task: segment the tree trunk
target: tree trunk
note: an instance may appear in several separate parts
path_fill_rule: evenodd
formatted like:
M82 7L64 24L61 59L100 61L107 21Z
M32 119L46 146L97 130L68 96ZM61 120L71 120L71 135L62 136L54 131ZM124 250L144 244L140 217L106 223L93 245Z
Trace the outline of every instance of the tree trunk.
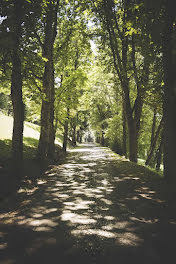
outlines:
M101 138L101 144L103 147L105 143L104 138L104 131L102 131Z
M158 150L157 149L156 160L156 170L158 171L160 168L162 157L163 147L164 139L164 135L162 131L161 139Z
M152 147L155 135L156 123L156 106L154 109L153 119L152 126L151 139L150 150L151 148Z
M53 159L54 158L55 148L55 138L54 121L54 92L55 94L54 85L54 68L52 71L52 77L51 94L50 109L50 113L49 118L50 116L49 123L49 138L48 153L48 157L49 159ZM53 66L53 61L52 64Z
M76 135L76 141L80 143L80 130L77 130Z
M151 159L155 148L156 146L157 141L159 137L160 131L163 125L163 116L162 118L159 125L154 138L153 143L150 149L149 154L146 160L145 165L149 165Z
M104 129L104 125L102 125L101 138L101 145L104 146L105 144L104 133L105 135Z
M128 127L129 147L129 157L130 161L135 162L137 163L138 147L138 138L140 127L140 121L142 110L143 102L142 97L138 94L135 101L133 108L131 106L129 95L129 84L127 79L124 83L124 80L122 83L122 87L124 94L124 100L126 116ZM134 113L134 118L133 115L133 111Z
M129 140L129 157L130 161L137 163L137 159L138 147L138 131L137 131L135 122L133 119L129 121L128 124Z
M47 158L48 149L49 135L49 128L48 119L49 121L48 102L43 100L42 99L41 115L41 119L40 136L38 148L38 157L42 160L48 159Z
M154 108L153 119L152 123L151 136L149 151L148 150L147 159L152 148L154 140L155 140L155 136L156 124L156 105ZM153 158L152 160L152 155L148 164L150 165L150 167L154 168L155 164L155 160Z
M55 139L58 127L59 117L58 119L59 111L59 99L60 95L58 98L57 96L57 100L56 104L57 102L55 109L54 108L55 112L54 110L55 119L54 132L54 141L55 143ZM63 79L63 75L61 75L60 80L61 78L60 85L60 89L62 92L62 85ZM61 93L59 94L61 95Z
M77 125L73 124L72 133L72 142L75 147L76 145L76 126Z
M63 149L66 153L67 148L67 144L68 130L68 120L65 121L64 130L63 144Z
M55 150L54 141L55 135L54 131L54 127L53 123L54 119L54 91L53 78L52 61L52 57L51 55L47 57L50 57L49 61L46 63L45 68L43 79L43 87L46 98L42 100L41 119L41 129L38 150L39 157L42 159L51 158L52 160L54 153L54 148Z
M126 35L127 30L126 23L128 18L129 4L128 0L123 2L124 6L123 27L123 32L120 33L116 17L112 8L112 2L104 0L104 9L106 21L106 25L109 36L109 40L113 58L114 66L120 81L124 95L124 102L127 122L128 126L129 146L129 157L132 162L137 162L138 140L138 135L140 127L140 120L142 109L143 102L141 94L143 90L141 85L137 85L137 95L134 106L132 107L131 103L129 85L129 81L127 73L127 67L128 57L127 55L129 43L128 35ZM134 70L136 73L135 56L135 47L133 42L133 55ZM117 39L116 32L118 32L118 37L120 37L122 46L120 49ZM133 116L134 113L134 118Z
M176 144L176 99L175 84L176 86L175 76L176 60L174 36L175 32L173 30L173 25L175 21L175 14L172 1L166 1L165 14L165 20L163 36L162 42L163 54L164 81L165 84L164 89L164 102L163 106L164 120L164 175L167 181L171 183L176 180L176 168L175 164L176 158L176 152L175 148Z
M70 111L68 107L67 109L67 115L64 126L64 130L63 145L63 149L66 153L67 147L67 143L68 133L68 129L69 119Z
M57 132L58 126L58 114L57 112L55 119L54 131L54 135L55 137ZM54 139L55 141L55 138Z
M52 2L47 3L47 14L45 28L45 38L44 43L42 46L43 57L46 58L44 74L43 75L43 93L44 93L42 102L41 115L41 127L39 143L38 148L38 155L41 160L49 158L50 159L54 159L55 145L54 141L55 141L54 118L54 72L53 53L54 43L56 35L57 15L57 10Z
M12 65L11 88L11 94L13 109L13 118L14 116L13 124L12 147L12 163L13 171L14 175L17 177L18 183L16 184L19 184L19 182L23 174L23 138L24 116L24 106L22 96L22 79L21 68L20 49L21 27L21 19L22 5L21 1L14 1L14 19L15 17L14 23L13 40L12 61Z
M124 154L127 159L127 143L126 145L127 139L127 131L126 122L126 118L125 107L124 100L123 98L122 112L123 126L123 156Z

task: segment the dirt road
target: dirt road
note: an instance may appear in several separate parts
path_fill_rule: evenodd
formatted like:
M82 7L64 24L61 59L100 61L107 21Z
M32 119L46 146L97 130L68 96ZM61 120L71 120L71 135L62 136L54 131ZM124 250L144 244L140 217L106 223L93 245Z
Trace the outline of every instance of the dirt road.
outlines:
M3 209L0 215L0 264L11 264L58 263L65 264L70 263L93 264L127 264L138 263L142 264L173 263L176 249L175 237L176 231L176 222L174 209L168 206L161 191L163 184L162 180L153 175L149 176L149 171L142 167L129 162L115 155L107 149L90 144L84 144L72 151L65 163L51 168L46 174L44 178L39 180L36 186L31 189L21 189L16 202L8 208Z

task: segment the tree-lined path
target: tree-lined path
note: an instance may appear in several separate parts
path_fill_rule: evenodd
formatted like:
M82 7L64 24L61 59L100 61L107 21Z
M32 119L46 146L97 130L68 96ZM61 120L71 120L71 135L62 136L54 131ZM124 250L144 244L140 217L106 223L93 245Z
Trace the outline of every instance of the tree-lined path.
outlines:
M90 264L120 263L172 263L176 247L175 243L176 225L174 208L164 199L164 185L162 181L150 172L150 177L147 169L130 162L113 153L109 149L90 144L83 144L72 150L64 164L52 166L46 173L44 177L37 182L36 186L25 190L20 189L15 202L5 206L0 215L0 264L25 263L86 263Z

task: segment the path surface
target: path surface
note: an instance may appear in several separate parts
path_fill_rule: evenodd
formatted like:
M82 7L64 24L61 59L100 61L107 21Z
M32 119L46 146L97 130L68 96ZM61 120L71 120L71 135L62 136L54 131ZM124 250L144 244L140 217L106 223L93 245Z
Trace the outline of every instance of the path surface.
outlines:
M0 215L0 263L7 264L18 263L16 264L53 263L109 264L158 263L175 263L173 259L176 248L175 238L176 222L172 213L159 191L161 187L161 181L155 178L148 177L145 168L137 166L129 162L114 157L112 153L106 149L91 144L87 144L73 150L65 164L52 167L46 174L44 180L39 180L37 185L32 189L19 191L17 202L11 205L11 209L6 208Z

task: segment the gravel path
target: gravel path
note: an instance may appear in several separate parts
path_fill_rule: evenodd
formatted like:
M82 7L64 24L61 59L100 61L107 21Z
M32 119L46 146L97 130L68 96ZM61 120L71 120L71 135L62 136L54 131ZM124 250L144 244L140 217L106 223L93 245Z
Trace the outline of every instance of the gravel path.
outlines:
M72 151L64 164L52 167L41 180L32 189L20 190L17 203L4 211L0 215L0 264L9 264L58 263L65 264L70 263L93 264L128 264L137 263L144 264L175 263L173 259L176 248L175 242L176 226L175 211L169 207L161 191L163 182L153 175L149 176L149 171L113 154L110 150L90 144L84 144Z

